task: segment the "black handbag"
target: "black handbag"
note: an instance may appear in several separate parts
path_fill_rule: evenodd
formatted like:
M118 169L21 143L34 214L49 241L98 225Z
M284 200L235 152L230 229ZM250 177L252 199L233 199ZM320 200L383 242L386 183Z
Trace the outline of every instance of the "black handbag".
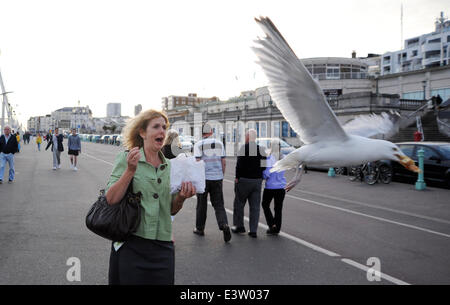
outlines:
M97 200L90 209L86 217L86 225L91 231L100 236L110 240L119 242L127 240L130 235L136 232L141 220L142 207L140 203L142 196L141 192L133 193L132 189L133 179L132 179L123 198L119 203L112 205L108 204L105 195L105 190L100 190L100 195Z

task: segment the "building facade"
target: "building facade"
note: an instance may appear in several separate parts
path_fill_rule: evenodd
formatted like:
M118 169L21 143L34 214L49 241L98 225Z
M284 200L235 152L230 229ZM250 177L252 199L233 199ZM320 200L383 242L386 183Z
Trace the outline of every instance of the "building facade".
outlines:
M433 67L418 70L384 75L374 79L374 86L377 87L380 93L392 94L396 94L403 99L420 100L429 99L433 96L439 95L445 101L450 98L450 65Z
M143 105L139 104L135 106L134 109L134 115L137 116L142 110L142 106Z
M30 117L30 118L27 122L27 130L33 133L38 132L48 132L48 131L53 129L55 124L54 123L54 118L53 120L50 114L49 115L41 116Z
M52 123L52 127L58 127L64 130L68 130L74 128L82 130L89 130L93 128L92 116L92 112L89 108L89 106L84 107L66 107L53 111L51 115Z
M107 106L107 117L120 117L121 115L121 103L108 103Z
M399 73L429 68L439 66L444 66L449 64L450 54L450 21L445 18L442 11L440 16L435 23L435 31L430 33L415 37L405 40L405 44L404 49L393 52L388 52L382 55L380 71L382 75L387 75L393 73Z
M161 106L163 110L168 111L180 107L186 107L197 106L204 103L216 102L220 100L216 97L206 98L201 97L197 97L197 93L189 93L188 96L176 96L172 95L167 97L163 97L161 102Z
M356 58L356 54L354 51L351 58L330 57L301 59L302 62L314 78L319 81L320 85L324 92L325 96L329 99L333 99L343 94L358 92L372 91L372 75L369 73L370 61L378 56L370 54L368 58Z

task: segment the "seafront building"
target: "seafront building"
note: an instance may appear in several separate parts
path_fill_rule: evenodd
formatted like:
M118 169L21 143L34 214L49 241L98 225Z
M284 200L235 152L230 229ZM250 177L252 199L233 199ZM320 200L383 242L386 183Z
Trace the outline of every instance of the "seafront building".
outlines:
M436 23L434 32L405 40L405 50L381 54L369 54L365 57L357 57L354 50L350 58L332 57L306 58L301 60L311 74L319 83L331 107L341 122L345 123L360 114L378 113L394 110L402 113L405 118L402 127L414 124L416 117L406 118L420 108L421 112L415 115L425 115L424 105L428 103L431 97L439 95L444 101L450 98L450 67L449 63L450 21L446 20L441 12L441 16ZM197 94L190 94L186 97L177 97L171 96L162 98L162 109L167 112L172 125L180 134L200 137L202 122L208 121L213 127L215 134L231 147L238 142L242 142L246 128L256 128L259 137L279 137L291 144L297 146L301 144L295 132L281 114L274 103L266 86L243 92L238 96L222 101L215 97L198 100L191 99ZM442 124L450 123L444 116ZM434 115L433 120L440 119Z

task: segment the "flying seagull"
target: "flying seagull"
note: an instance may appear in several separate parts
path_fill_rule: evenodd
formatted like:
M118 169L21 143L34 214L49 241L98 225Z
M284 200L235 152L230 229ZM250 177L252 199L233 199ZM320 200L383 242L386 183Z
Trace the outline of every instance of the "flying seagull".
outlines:
M363 164L367 162L385 159L396 161L411 171L420 172L413 160L408 157L394 144L389 141L367 138L377 133L388 134L396 125L389 115L385 114L381 116L371 115L357 118L343 127L328 104L319 83L313 79L309 72L298 58L269 18L260 17L255 19L267 36L256 40L257 47L252 48L259 59L257 63L261 66L269 81L268 87L271 96L284 117L299 136L304 145L292 152L283 159L276 162L271 172L296 168L295 176L286 186L287 192L299 183L302 175L304 165L335 167Z

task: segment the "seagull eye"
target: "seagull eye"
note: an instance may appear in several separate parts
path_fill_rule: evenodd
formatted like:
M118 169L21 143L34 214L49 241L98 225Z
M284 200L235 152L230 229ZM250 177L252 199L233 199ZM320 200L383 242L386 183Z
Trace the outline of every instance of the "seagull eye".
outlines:
M393 151L398 151L398 149L396 148L392 148Z

